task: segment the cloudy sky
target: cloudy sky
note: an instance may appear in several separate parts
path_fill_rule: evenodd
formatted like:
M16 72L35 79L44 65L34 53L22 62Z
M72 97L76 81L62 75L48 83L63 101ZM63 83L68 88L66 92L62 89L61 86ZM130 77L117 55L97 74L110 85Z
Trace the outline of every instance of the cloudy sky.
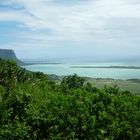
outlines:
M14 49L18 57L22 59L32 58L33 59L37 58L44 59L44 58L53 59L62 58L60 59L73 58L80 58L85 59L87 58L95 60L110 60L133 59L140 58L140 0L0 0L0 48L7 48Z

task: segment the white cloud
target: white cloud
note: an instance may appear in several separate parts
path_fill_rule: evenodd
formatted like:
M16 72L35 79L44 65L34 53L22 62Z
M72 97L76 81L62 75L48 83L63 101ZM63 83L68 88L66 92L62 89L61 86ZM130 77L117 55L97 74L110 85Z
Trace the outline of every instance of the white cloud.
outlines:
M89 0L83 1L85 0L79 0L76 2L73 0L68 2L64 0L8 0L4 0L0 2L0 4L7 5L9 8L9 10L0 11L0 21L16 21L22 24L18 27L26 27L30 30L27 32L21 31L21 33L16 33L16 37L20 37L24 40L28 40L26 45L29 44L32 46L36 46L40 44L43 46L47 47L51 44L55 44L58 41L78 41L82 43L87 42L107 42L112 44L122 40L131 43L135 41L139 41L140 33L140 0ZM15 5L23 8L16 10L18 9L11 8L15 6ZM24 47L24 43L22 41L23 45ZM19 44L22 42L18 42Z
M11 11L7 13L11 19L20 21L26 26L33 29L42 29L49 28L57 32L66 34L66 32L70 33L81 32L93 31L97 29L103 29L107 27L107 22L112 22L112 18L140 18L140 1L138 4L132 3L132 0L97 0L99 1L92 0L79 4L79 3L68 6L54 3L49 0L12 0L12 2L23 6L25 10L18 11L11 13ZM21 16L21 18L18 17Z

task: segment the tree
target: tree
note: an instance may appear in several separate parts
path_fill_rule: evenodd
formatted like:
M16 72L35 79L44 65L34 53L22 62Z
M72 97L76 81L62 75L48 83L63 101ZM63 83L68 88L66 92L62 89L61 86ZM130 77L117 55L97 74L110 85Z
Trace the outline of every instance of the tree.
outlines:
M64 77L61 83L61 85L67 85L69 89L74 89L83 87L83 86L85 79L78 76L76 75L78 74L75 74L71 76Z

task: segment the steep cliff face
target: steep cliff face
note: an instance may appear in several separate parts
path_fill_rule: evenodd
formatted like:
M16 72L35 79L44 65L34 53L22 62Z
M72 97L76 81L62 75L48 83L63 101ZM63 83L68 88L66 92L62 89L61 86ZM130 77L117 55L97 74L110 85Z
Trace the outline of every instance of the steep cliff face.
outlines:
M0 49L0 58L7 60L12 60L16 62L17 64L21 65L25 64L17 58L14 51L10 49Z

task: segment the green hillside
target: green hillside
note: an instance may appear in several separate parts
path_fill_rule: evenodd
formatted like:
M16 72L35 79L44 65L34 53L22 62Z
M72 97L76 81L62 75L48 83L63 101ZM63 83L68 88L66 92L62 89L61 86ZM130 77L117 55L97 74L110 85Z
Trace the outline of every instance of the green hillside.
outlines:
M58 84L53 81L49 80L45 74L38 72L30 72L23 69L18 66L13 62L0 59L0 140L140 140L140 96L131 93L126 91L120 91L117 86L111 87L104 86L104 89L99 89L95 87L89 83L84 84L84 78L79 77L75 75L64 77L62 81Z

